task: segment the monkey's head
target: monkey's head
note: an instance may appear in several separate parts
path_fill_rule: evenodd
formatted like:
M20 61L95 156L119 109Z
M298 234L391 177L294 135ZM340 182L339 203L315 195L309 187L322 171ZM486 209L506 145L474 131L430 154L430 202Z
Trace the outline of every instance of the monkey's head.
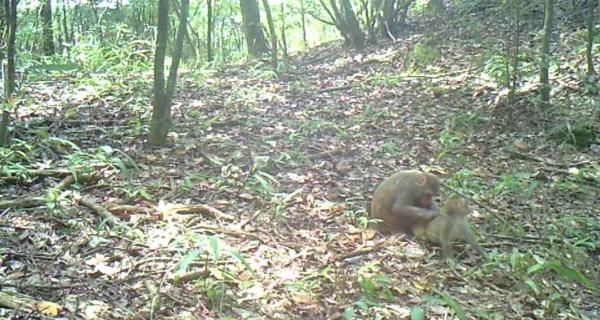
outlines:
M433 199L439 192L440 185L440 181L438 177L432 174L428 173L421 173L417 178L413 192L417 201L417 205L422 208L431 209L433 203Z
M453 194L448 198L444 204L444 210L448 216L459 216L466 217L469 213L469 207L467 201L463 198L457 194Z

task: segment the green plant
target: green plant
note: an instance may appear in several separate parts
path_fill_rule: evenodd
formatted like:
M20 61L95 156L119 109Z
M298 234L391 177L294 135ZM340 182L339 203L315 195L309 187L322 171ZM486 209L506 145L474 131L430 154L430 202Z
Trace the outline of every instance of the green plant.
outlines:
M410 69L419 70L421 66L425 66L433 64L440 56L440 51L431 40L425 40L417 43L412 50L409 56L409 65Z
M279 184L278 180L275 177L268 173L263 171L257 171L252 175L252 179L250 179L250 187L260 194L272 196L275 193Z
M528 172L521 172L515 174L502 176L498 182L497 181L493 188L493 191L497 197L509 194L522 194L525 190L525 199L529 199L534 193L537 189L539 183L533 178L533 174Z
M488 75L496 84L505 85L509 84L510 68L509 63L503 53L492 53L487 59L484 63L483 68L484 73Z
M238 250L234 249L217 236L214 235L206 237L196 237L200 245L201 249L188 252L181 259L177 267L177 273L184 273L189 269L193 262L204 256L204 262L211 275L217 275L218 280L208 277L202 279L198 281L198 286L205 295L211 306L216 312L221 313L226 310L236 303L235 289L230 286L229 282L235 279L235 274L229 271L226 264L219 263L222 259L222 254L225 253L244 266L246 270L255 275L254 271Z
M355 217L359 225L362 229L366 229L370 226L377 223L383 221L380 219L372 218L367 211L367 210L362 209L355 212L351 211L349 213L350 216Z
M450 307L454 311L456 316L461 320L466 320L467 318L466 314L464 310L461 305L448 294L440 290L434 288L433 290L437 296L430 295L425 297L425 301L429 304L444 304Z
M66 216L66 212L65 208L61 205L61 201L65 200L69 194L68 192L64 192L52 188L46 193L44 199L45 199L47 211L50 216Z
M480 189L484 182L482 178L475 172L468 168L464 168L454 174L454 176L446 180L446 183L451 187L458 190L475 190Z
M550 132L550 138L559 143L567 143L575 146L579 148L584 148L589 146L593 143L598 141L600 138L597 134L598 129L593 122L582 121L581 123L572 124L568 121L552 128Z

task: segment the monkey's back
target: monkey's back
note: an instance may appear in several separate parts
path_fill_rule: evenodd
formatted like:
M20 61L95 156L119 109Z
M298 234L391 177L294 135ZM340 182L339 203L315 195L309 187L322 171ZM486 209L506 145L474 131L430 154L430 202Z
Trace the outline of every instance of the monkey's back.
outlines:
M420 226L413 228L414 235L420 238L425 239L435 244L441 244L442 238L446 241L452 242L455 241L464 241L464 236L461 231L461 227L464 222L462 218L458 217L449 216L445 214L440 214L425 226Z
M387 232L402 231L404 230L398 227L402 224L392 215L392 207L397 199L401 194L400 186L406 182L404 182L411 174L409 173L415 171L401 171L392 175L379 184L374 193L371 203L371 217L384 220L376 225L378 231Z

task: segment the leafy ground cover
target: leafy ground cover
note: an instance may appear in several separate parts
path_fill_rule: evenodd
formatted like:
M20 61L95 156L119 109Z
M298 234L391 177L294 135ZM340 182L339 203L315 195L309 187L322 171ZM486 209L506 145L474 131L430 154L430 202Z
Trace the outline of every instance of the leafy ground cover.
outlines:
M57 303L66 315L102 319L402 319L425 312L428 319L464 318L499 319L591 319L600 317L598 290L599 193L600 171L597 152L591 145L582 148L554 139L561 121L592 118L599 98L583 93L574 60L563 65L574 70L569 77L555 76L554 112L535 105L536 86L526 86L510 104L478 63L487 54L481 46L457 41L452 45L438 45L439 56L424 67L410 61L418 36L386 44L369 53L352 52L332 44L296 57L280 80L260 62L208 71L184 71L173 109L175 127L169 148L151 150L144 145L151 105L151 78L148 74L67 76L29 85L13 150L2 155L1 240L3 284L33 297ZM395 170L418 167L440 175L445 183L441 200L456 190L469 198L474 209L472 220L489 257L485 259L466 251L452 264L441 259L438 248L398 235L384 238L367 228L369 198L378 183ZM436 39L451 39L457 35L439 33ZM409 66L423 72L404 73Z

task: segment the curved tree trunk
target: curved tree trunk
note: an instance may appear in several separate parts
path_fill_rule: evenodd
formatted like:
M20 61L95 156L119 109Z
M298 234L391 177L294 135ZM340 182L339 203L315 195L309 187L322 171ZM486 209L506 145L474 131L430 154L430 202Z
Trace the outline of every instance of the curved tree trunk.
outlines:
M332 23L336 27L343 37L346 45L350 46L357 49L362 49L365 45L365 36L361 28L355 13L349 0L339 0L339 4L336 0L329 0L329 7L323 0L319 0L321 4L330 17L333 22Z

